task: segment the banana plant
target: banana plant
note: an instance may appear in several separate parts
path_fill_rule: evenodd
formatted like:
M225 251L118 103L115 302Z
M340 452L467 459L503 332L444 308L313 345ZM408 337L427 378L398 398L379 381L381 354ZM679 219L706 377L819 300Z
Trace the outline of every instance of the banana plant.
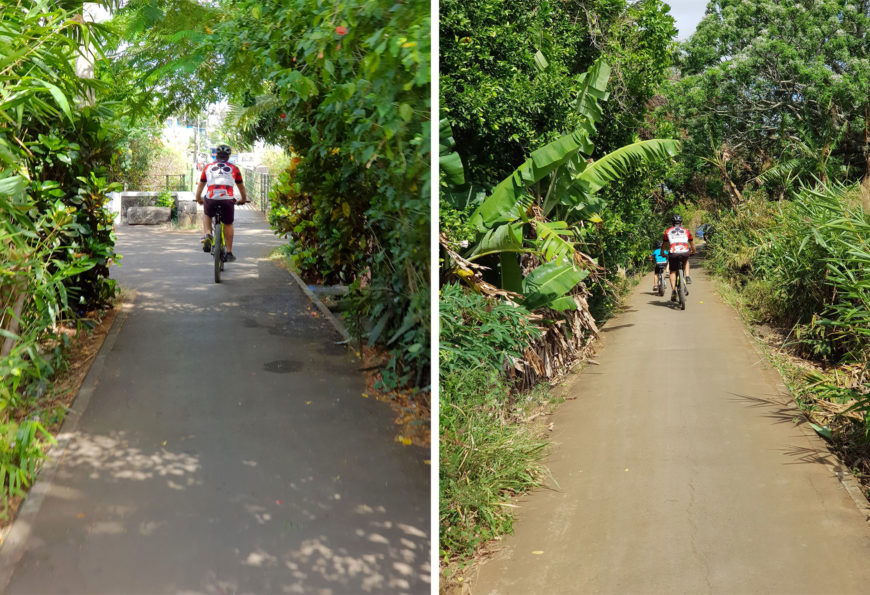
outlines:
M526 307L533 308L573 309L575 304L568 294L597 264L577 248L585 232L585 222L600 223L605 201L595 194L610 183L625 177L635 168L671 158L680 150L678 140L656 139L637 142L620 148L595 161L587 157L595 150L591 138L602 115L599 102L608 99L606 88L611 70L606 62L598 61L580 78L580 88L573 106L583 118L578 128L531 153L526 161L493 189L469 219L481 235L466 257L470 262L496 253L500 259L502 288L523 294ZM542 263L524 277L521 272L518 254L534 254Z

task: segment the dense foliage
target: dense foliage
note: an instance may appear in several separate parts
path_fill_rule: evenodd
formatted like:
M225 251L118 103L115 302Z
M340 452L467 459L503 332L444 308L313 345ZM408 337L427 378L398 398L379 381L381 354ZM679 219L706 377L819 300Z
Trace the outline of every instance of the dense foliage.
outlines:
M429 3L418 0L405 2L356 0L327 5L314 0L227 0L198 12L198 3L182 0L158 3L133 0L123 12L136 49L121 70L133 69L158 75L173 65L173 78L167 82L170 108L200 109L203 94L229 99L236 142L249 143L259 139L282 146L300 158L281 176L272 200L271 222L278 232L289 236L301 274L312 281L349 284L352 288L348 322L371 342L387 344L394 356L384 376L386 384L428 385L429 292L428 288L429 176Z
M792 329L793 342L806 356L832 362L851 362L870 363L870 281L865 274L870 268L870 215L862 208L857 188L821 187L801 189L794 201L777 203L756 199L723 216L717 225L711 252L711 261L716 271L749 296L748 301L758 321L771 323Z
M870 173L870 47L870 3L866 0L801 0L790 2L767 0L716 0L708 4L707 13L690 40L683 47L679 78L666 92L668 99L662 113L686 133L686 156L679 175L671 183L676 191L692 195L708 194L732 207L742 200L742 191L752 182L765 182L769 194L779 198L793 190L795 181L811 182L813 178L852 182Z
M744 203L735 211L723 215L717 225L711 252L714 269L735 287L746 310L754 321L782 328L787 338L785 347L834 371L830 376L809 374L810 385L798 386L798 392L814 397L852 404L853 409L861 412L866 432L870 437L870 277L870 213L862 207L859 188L821 187L800 189L793 202L772 203L757 197Z
M610 64L614 73L610 101L604 108L597 156L633 141L641 130L647 102L654 96L671 63L675 28L665 5L657 0L631 3L626 0L600 0L578 3L523 0L519 2L446 0L440 3L440 94L445 117L451 121L458 152L467 168L469 179L490 186L511 172L529 153L579 124L580 116L571 104L578 92L578 79L599 57Z
M69 10L61 4L27 0L19 0L0 6L0 216L0 379L0 434L7 441L0 446L0 479L3 501L29 483L40 453L39 442L46 432L38 420L39 398L49 390L48 382L55 370L63 364L63 336L57 332L60 321L68 321L105 305L115 294L115 283L108 278L108 264L115 258L111 216L104 207L110 187L105 178L117 165L125 132L114 124L116 117L111 105L89 106L88 98L102 98L103 85L77 75L75 65L81 47L89 47L99 56L103 31L81 21L73 2Z

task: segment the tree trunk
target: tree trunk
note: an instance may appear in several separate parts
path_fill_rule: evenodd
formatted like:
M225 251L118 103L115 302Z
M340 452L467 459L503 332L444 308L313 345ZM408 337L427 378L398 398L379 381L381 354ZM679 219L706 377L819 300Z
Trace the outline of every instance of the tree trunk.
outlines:
M863 207L866 213L870 213L870 101L865 105L864 122L864 143L865 171L862 183L862 201Z
M9 322L9 326L6 330L17 336L20 326L20 319L27 296L27 291L18 290L18 292L14 299L13 314ZM12 337L6 337L0 350L0 357L5 357L10 354L16 342Z
M743 200L742 198L742 194L733 182L728 173L724 162L719 165L720 173L725 183L728 190L732 209L736 208Z

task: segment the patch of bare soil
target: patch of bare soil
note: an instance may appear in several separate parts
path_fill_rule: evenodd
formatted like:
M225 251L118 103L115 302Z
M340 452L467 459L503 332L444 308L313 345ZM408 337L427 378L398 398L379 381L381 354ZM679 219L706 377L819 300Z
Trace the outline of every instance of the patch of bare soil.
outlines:
M111 309L88 312L80 321L61 324L59 331L69 339L66 358L67 365L65 370L58 372L50 381L52 388L39 403L40 410L44 412L43 424L53 437L57 436L63 424L64 414L71 406L90 368L109 332L121 307L120 298ZM5 534L17 515L18 510L27 494L10 498L6 518L0 518L0 534ZM14 411L11 416L19 421L32 412L22 411Z

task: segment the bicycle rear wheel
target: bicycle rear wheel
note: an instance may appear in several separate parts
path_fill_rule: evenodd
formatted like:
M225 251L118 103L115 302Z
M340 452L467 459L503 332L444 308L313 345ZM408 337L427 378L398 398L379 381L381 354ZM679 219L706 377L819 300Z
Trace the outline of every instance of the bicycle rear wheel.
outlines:
M658 276L659 286L658 294L660 297L664 296L665 291L664 286L664 284L665 276L663 272L660 272Z
M213 248L214 262L214 280L216 284L221 282L222 259L224 247L223 228L222 224L220 222L216 222L214 226L214 244Z
M680 268L679 273L678 299L680 304L680 310L685 310L686 306L687 299L686 292L686 287L684 271Z

